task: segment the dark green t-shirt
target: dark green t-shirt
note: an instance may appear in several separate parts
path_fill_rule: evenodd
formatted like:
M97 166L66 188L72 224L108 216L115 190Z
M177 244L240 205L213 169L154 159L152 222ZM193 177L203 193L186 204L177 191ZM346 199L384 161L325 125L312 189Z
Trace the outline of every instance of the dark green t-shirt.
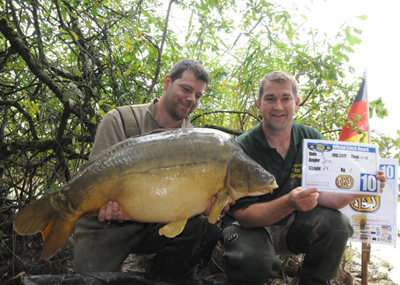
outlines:
M302 170L302 155L303 139L323 139L322 135L315 129L295 123L293 123L290 147L285 160L282 158L275 148L270 147L265 138L261 123L251 130L238 137L237 140L246 153L253 159L273 175L275 176L279 188L275 189L273 193L254 197L245 197L238 200L223 217L222 226L226 227L235 221L232 212L238 209L245 208L252 204L257 203L270 201L278 198L288 193L296 187L301 186ZM285 218L276 224L283 224L287 222Z

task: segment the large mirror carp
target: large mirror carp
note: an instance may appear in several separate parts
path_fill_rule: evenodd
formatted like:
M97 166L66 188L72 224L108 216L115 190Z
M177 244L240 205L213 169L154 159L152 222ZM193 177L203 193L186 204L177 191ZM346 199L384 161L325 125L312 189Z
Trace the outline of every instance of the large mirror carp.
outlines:
M188 219L205 211L213 196L217 196L208 218L211 223L216 222L226 204L245 196L254 196L266 194L278 187L274 177L248 156L231 136L221 131L203 128L192 129L176 129L127 139L101 153L59 190L41 198L21 210L14 221L14 229L18 234L29 235L42 232L44 243L41 259L48 259L55 255L65 244L76 222L81 216L94 211L107 204L109 200L118 202L125 219L149 223L166 223L159 233L172 238L181 233Z

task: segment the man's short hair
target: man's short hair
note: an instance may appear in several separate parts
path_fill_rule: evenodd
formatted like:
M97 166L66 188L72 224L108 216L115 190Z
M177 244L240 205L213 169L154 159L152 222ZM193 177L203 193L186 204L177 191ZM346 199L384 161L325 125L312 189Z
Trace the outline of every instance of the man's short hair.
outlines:
M292 90L295 98L299 97L298 96L298 93L297 82L293 76L293 75L283 71L274 71L264 76L260 82L259 92L259 96L260 100L263 92L264 84L268 81L282 83L288 83L292 86Z
M189 70L193 72L196 78L197 79L203 81L207 84L210 82L210 77L206 69L199 63L193 60L187 59L180 61L173 66L169 73L172 82L176 80L177 79L181 78L184 71Z

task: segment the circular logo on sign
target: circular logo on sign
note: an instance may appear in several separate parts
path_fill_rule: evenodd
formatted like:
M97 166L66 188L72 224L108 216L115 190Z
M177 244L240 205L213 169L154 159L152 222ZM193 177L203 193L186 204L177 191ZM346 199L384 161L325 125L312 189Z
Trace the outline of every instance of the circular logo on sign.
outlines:
M348 189L352 188L354 184L354 180L352 176L348 175L339 175L338 177L337 175L335 182L337 187L341 189Z
M354 201L350 204L351 208L355 210L355 211L364 212L371 212L375 211L379 208L380 204L380 197L378 196L371 196L373 197L363 198L359 198Z

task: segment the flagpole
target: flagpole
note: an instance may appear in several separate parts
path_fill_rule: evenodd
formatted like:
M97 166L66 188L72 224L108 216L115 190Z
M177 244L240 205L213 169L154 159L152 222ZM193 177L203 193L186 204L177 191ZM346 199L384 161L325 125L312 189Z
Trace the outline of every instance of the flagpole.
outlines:
M367 74L367 70L365 70L364 75L364 81L365 87L364 85L366 95L364 96L366 96L367 114L367 120L368 138L368 143L371 143L371 134L369 121L370 119L369 113L369 108L368 91L368 87Z
M369 107L367 95L367 81L366 77L367 73L365 69L363 81L351 106L348 112L348 115L339 137L339 141L345 141L361 143L370 143L371 139L369 121ZM365 239L361 239L362 245L362 250L361 254L362 258L361 263L362 263L361 268L362 285L368 285L368 265L370 258L371 244L367 242L363 242ZM358 198L358 203L363 203L362 198ZM346 123L350 122L352 126L351 127ZM366 141L365 136L369 137ZM360 129L362 132L361 134Z
M361 274L362 280L362 285L368 285L368 265L370 261L371 243L362 243L362 255L361 259L362 263L362 270ZM364 76L364 92L365 92L367 108L366 107L367 113L368 144L369 143L371 143L371 137L369 119L369 105L367 87L367 72L365 69Z

